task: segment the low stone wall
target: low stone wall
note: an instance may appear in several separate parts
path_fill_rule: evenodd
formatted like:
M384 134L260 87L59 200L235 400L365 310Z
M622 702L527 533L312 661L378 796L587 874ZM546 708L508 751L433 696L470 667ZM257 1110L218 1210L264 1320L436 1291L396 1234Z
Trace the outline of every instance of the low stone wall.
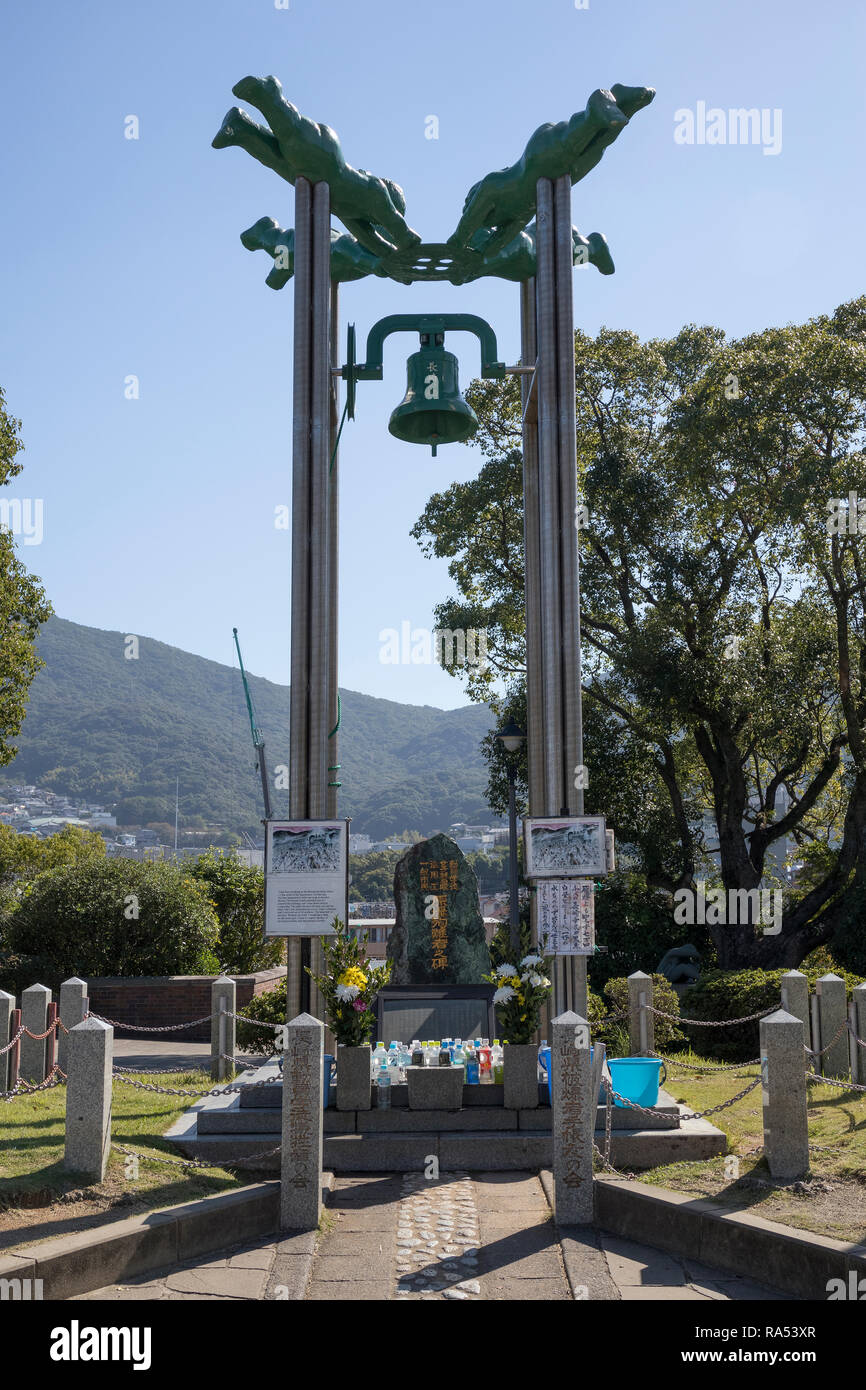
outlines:
M211 990L215 976L176 976L172 977L91 977L86 980L90 1011L117 1022L150 1027L164 1027L203 1017L211 1013ZM244 975L234 975L238 1013L254 996L269 992L287 976L285 966ZM193 1028L168 1031L158 1036L163 1040L210 1043L211 1025L207 1021ZM148 1034L117 1029L118 1038L146 1041Z

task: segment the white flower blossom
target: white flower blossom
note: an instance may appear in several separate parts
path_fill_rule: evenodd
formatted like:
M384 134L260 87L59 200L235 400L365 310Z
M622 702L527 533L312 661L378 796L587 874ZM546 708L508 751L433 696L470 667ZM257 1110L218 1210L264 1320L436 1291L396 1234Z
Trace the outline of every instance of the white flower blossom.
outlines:
M514 977L517 973L517 969L509 964L503 964L496 968L494 972L498 977Z
M347 1002L354 1001L360 994L359 986L338 984L336 987L336 998L342 1002Z
M503 1004L507 1003L514 997L515 993L513 988L509 986L502 986L495 991L493 998L493 1004Z
M542 957L536 954L530 954L521 959L521 968L540 964L542 961Z
M545 982L544 977L532 971L531 971L522 977L523 981L528 983L535 987L542 986Z

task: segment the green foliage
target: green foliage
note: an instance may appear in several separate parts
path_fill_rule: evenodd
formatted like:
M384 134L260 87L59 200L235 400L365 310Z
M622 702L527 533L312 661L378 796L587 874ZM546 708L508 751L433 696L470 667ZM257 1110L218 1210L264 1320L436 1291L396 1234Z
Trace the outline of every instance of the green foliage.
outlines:
M358 939L348 934L344 923L336 918L333 924L336 936L321 938L326 971L319 975L305 968L321 992L326 1008L329 1024L338 1045L357 1046L370 1041L376 1020L373 1005L379 991L390 979L393 964L389 961L380 964L369 961L363 949L368 939L366 932Z
M351 901L384 901L393 899L395 866L401 856L402 851L379 851L349 858L350 882L349 896Z
M240 1011L241 1017L272 1024L276 1027L287 1023L287 987L284 979L272 989L255 996ZM239 1018L236 1022L236 1041L239 1052L270 1055L274 1050L274 1036L268 1030L245 1023Z
M220 930L218 951L222 970L234 974L266 969L279 964L283 953L283 942L279 939L264 940L264 874L261 868L245 865L233 855L210 850L186 870L189 877L204 887L218 918Z
M680 1012L687 1017L711 1020L734 1019L780 1007L782 970L751 969L732 972L718 970L707 972L683 993ZM757 1056L759 1051L759 1025L757 1021L735 1026L706 1028L684 1026L694 1049L704 1055L732 1061L745 1061ZM861 979L845 971L825 952L815 952L816 959L809 958L799 966L808 979L810 991L814 991L818 978L825 973L835 973L845 980L848 996Z
M706 929L700 926L684 926L674 923L672 901L668 894L649 887L643 874L619 868L614 874L604 878L595 895L596 938L598 945L607 947L607 951L593 956L589 961L588 974L593 986L600 989L610 980L639 970L653 974L666 951L691 942L701 951L708 950L710 945Z
M0 703L0 767L14 759L17 750L11 742L18 736L27 707L30 686L41 664L35 648L35 641L40 627L53 611L41 586L21 563L16 553L13 531L14 512L0 527ZM8 486L11 479L21 473L22 467L16 456L24 449L19 432L21 422L7 412L4 392L0 387L0 488ZM12 499L0 498L4 505L11 508L14 504Z
M620 1022L603 1025L594 1035L608 1046L608 1055L628 1055L629 1030L627 1017ZM655 1048L661 1052L670 1051L685 1041L685 1035L676 1022L656 1015L654 1022ZM628 1013L629 1003L627 977L608 979L603 992L608 1006L598 1017L613 1013ZM662 975L652 974L654 990L654 1007L678 1017L680 1013L680 1003L679 998L670 982ZM594 1007L600 1007L598 996L594 996Z
M94 860L45 871L25 886L19 907L9 921L5 932L7 952L20 958L19 977L26 985L39 981L53 988L72 974L83 976L132 976L217 973L219 925L205 889L173 865L122 860Z
M139 638L139 660L123 660L124 634L99 630L51 617L39 634L38 653L46 664L34 679L28 713L10 776L116 806L119 824L159 823L170 828L167 843L173 843L175 776L179 775L181 835L196 824L261 835L261 789L248 732L246 706L239 672L148 638ZM340 814L353 817L353 829L381 839L410 827L427 836L457 820L486 820L485 771L478 744L492 722L487 708L476 706L450 710L402 704L343 689L340 741ZM251 694L269 748L289 747L287 687L250 675ZM274 790L274 815L288 815L288 794ZM9 648L4 634L0 674ZM4 742L0 707L0 748Z
M756 934L748 924L709 925L713 948L724 967L791 965L822 942L846 940L850 959L861 960L849 896L866 888L866 844L859 830L866 813L866 564L859 531L827 537L828 499L866 492L866 373L866 297L806 323L727 342L719 329L688 325L672 338L643 342L627 330L575 335L578 485L589 520L580 527L585 761L591 772L585 810L605 813L635 868L650 887L668 893L714 875L711 845L718 839L723 887L752 889L775 872L775 854L786 835L800 847L818 841L829 852L810 856L811 881L787 893L781 934ZM496 712L521 719L524 650L520 392L515 378L473 384L466 394L481 421L476 441L486 458L477 477L434 494L413 531L425 553L446 559L457 592L435 610L441 626L487 628L489 668L464 672L471 698L491 698L495 678L511 673ZM488 737L491 806L505 808L504 759ZM784 817L776 811L776 791L783 786L790 792ZM704 815L714 807L723 823L706 832Z
M531 1043L538 1028L541 1009L550 996L552 987L548 972L552 963L534 951L517 961L513 957L481 978L497 986L494 1001L500 1036L504 1041L517 1045ZM497 1001L497 995L504 996Z

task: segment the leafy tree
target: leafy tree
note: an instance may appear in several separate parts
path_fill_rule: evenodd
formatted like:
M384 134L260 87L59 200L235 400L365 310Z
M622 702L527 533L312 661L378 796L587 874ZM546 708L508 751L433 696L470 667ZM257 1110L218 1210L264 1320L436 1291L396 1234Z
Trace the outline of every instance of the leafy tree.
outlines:
M383 901L392 899L394 890L394 873L396 865L402 853L398 851L379 851L360 856L350 856L350 900L355 901Z
M25 887L20 906L9 921L6 933L9 951L18 959L18 980L38 980L52 988L74 973L83 976L132 976L216 973L219 925L205 887L169 864L97 858L44 871Z
M246 973L278 965L282 959L283 943L281 939L264 940L264 872L260 868L243 864L236 856L211 849L186 870L189 877L204 888L219 921L219 956L222 969L232 973Z
M39 583L26 570L16 554L12 528L5 512L11 504L0 498L4 508L0 536L0 708L0 766L9 764L17 751L12 742L19 733L25 715L30 684L42 663L35 652L35 641L40 625L45 622L52 610ZM21 422L8 413L4 393L0 387L0 487L4 487L23 470L16 456L24 449L19 432Z
M708 926L719 965L795 965L815 946L855 929L866 887L866 570L857 533L827 537L828 500L866 487L862 447L866 417L866 298L800 327L771 329L728 344L719 329L687 327L672 339L644 343L627 331L575 336L578 479L582 504L581 561L587 811L605 811L637 872L664 895L718 876L724 889L752 889L776 875L783 838L829 847L824 873L804 893L789 893L780 935L757 935L752 924ZM432 497L413 531L427 554L447 557L458 594L435 609L438 626L487 627L489 669L463 671L469 693L510 714L524 705L520 405L517 381L474 383L467 394L481 421L480 444L486 460L477 478ZM488 738L491 806L504 810L504 756Z

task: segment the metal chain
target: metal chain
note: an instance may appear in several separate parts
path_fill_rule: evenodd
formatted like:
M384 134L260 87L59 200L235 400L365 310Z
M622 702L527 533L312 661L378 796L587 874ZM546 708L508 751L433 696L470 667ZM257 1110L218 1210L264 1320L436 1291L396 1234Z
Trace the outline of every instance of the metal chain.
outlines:
M866 1093L866 1085L859 1085L855 1083L841 1080L824 1077L814 1072L807 1072L806 1077L807 1081L813 1081L844 1089L849 1089L861 1093Z
M6 1046L0 1049L0 1055L2 1055L12 1050L12 1049L26 1031L22 1025L16 1034Z
M284 1026L284 1024L278 1024L265 1022L249 1018L243 1015L226 1010L224 1015L254 1027L269 1028L276 1030Z
M275 1084L272 1079L266 1079L256 1082L250 1082L239 1085L235 1084L221 1085L202 1091L195 1091L184 1089L163 1087L158 1085L152 1085L136 1080L131 1076L120 1073L117 1068L113 1068L113 1078L124 1084L130 1085L136 1088L168 1095L178 1095L194 1099L210 1096L230 1094ZM174 1074L181 1074L175 1069ZM170 1073L154 1073L158 1074L172 1074Z
M728 1020L700 1020L687 1018L665 1012L650 1005L645 1005L648 1011L664 1018L693 1026L724 1027L761 1019L776 1011L779 1006L774 1006L758 1013L741 1018Z
M750 1081L749 1085L736 1095L716 1106L700 1112L681 1111L681 1118L688 1119L699 1119L719 1112L736 1103L747 1095L761 1083L761 1077L759 1076ZM658 1112L652 1107L642 1107L624 1097L614 1090L606 1080L602 1083L609 1088L609 1094L624 1106L645 1114L655 1114Z
M19 1078L14 1088L10 1091L0 1093L0 1100L9 1102L20 1095L30 1094L50 1089L68 1080L67 1074L60 1069L59 1064L55 1063L48 1075L41 1083L31 1084Z
M219 1015L210 1014L201 1018L184 1023L179 1023L162 1026L140 1026L109 1019L91 1011L85 1017L94 1018L116 1028L139 1032L158 1033L172 1032L197 1026L210 1021Z
M174 1159L166 1157L142 1154L118 1143L112 1143L113 1147L126 1154L137 1158L145 1162L153 1162L172 1166L189 1167L203 1169L220 1169L239 1168L259 1163L263 1160L274 1156L280 1153L282 1149L282 1144L246 1159L240 1159L218 1162L213 1162L197 1159Z
M619 1178L623 1178L626 1176L618 1170L607 1160L593 1140L593 1150L595 1154L599 1159L606 1169Z
M806 1047L805 1050L812 1056L817 1058L823 1055L833 1047L839 1038L842 1032L847 1030L849 1026L847 1019L841 1023L833 1037L822 1049L813 1049Z
M710 1067L702 1066L684 1061L678 1056L670 1057L662 1053L657 1054L667 1063L672 1066L677 1065L683 1066L700 1073L723 1073L741 1070L760 1063L760 1057L741 1063L733 1064L729 1066Z

